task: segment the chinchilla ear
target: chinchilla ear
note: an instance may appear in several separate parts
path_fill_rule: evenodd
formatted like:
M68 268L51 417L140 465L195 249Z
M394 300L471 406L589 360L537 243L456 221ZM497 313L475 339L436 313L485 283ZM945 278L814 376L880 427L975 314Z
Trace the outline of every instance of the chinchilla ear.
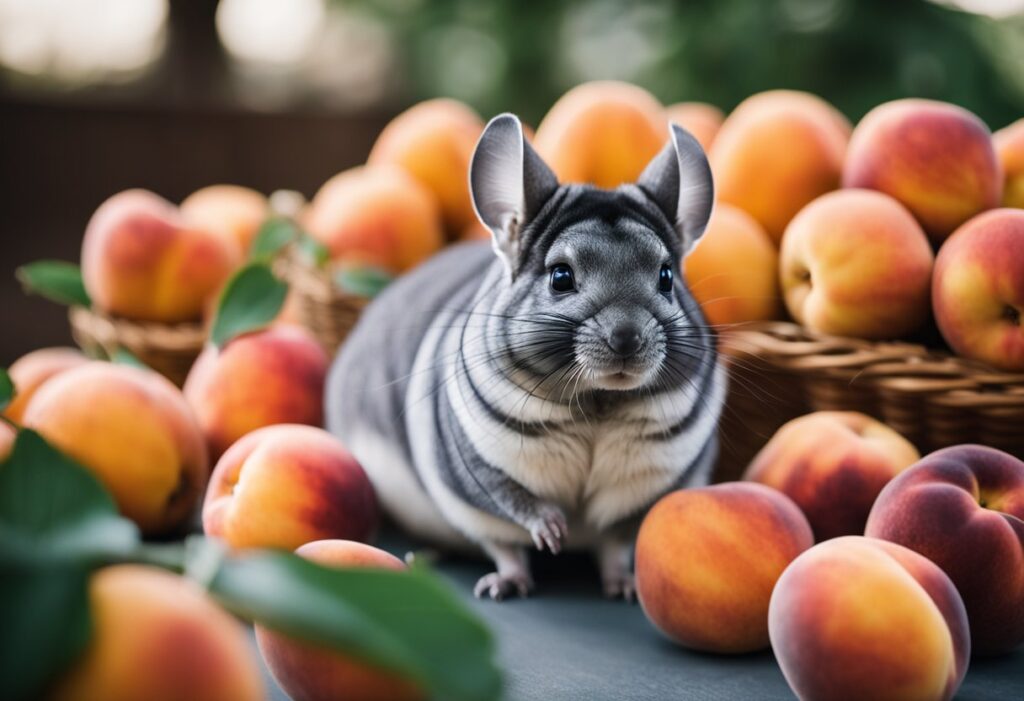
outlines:
M669 123L670 140L663 149L648 165L636 183L659 207L674 225L681 238L684 255L692 250L706 228L712 209L714 197L713 179L704 150L691 134L677 125Z
M472 200L478 218L492 232L495 251L513 275L520 259L521 231L558 187L557 178L525 139L521 123L515 115L505 113L494 118L487 124L476 146L469 169L469 181Z

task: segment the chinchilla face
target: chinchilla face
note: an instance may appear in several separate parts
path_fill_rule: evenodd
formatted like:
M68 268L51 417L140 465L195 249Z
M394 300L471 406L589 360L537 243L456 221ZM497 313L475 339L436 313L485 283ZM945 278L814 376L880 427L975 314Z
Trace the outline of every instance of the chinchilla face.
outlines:
M494 248L506 267L505 283L494 310L514 364L574 395L581 390L638 390L669 382L678 383L693 373L711 339L698 307L678 274L683 256L692 249L706 226L713 198L712 179L702 149L688 133L672 125L670 141L635 183L609 191L581 185L559 186L553 174L523 138L518 119L507 114L493 119L483 134L471 167L472 193L479 216L494 234Z

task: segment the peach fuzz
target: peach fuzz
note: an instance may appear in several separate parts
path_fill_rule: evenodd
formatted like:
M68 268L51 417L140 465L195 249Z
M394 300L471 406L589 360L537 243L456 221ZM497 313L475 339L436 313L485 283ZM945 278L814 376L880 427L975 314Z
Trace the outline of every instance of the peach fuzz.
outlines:
M374 491L363 469L343 445L324 430L304 425L284 424L259 429L242 437L221 458L213 472L203 507L203 525L205 534L222 538L234 548L265 547L291 549L315 540L340 538L364 541L373 537L378 523L378 510Z
M844 116L828 103L813 95L795 91L776 90L757 94L744 100L726 119L716 137L709 154L718 200L741 208L756 218L777 244L788 223L807 203L839 186L842 164L851 128Z
M926 236L909 212L893 198L875 191L851 189L830 193L819 198L800 211L786 229L780 253L780 280L785 303L794 319L812 329L825 333L871 339L895 338L916 331L928 317L933 255Z
M796 505L779 491L753 483L725 483L713 486L676 491L660 499L644 518L636 543L636 581L638 597L649 620L667 636L687 648L722 653L744 653L768 647L767 612L772 589L785 568L797 555L813 545L812 530Z
M412 701L424 698L425 694L418 688L388 671L376 668L341 653L283 635L260 626L256 626L256 636L260 651L277 682L294 701L318 701L322 699L357 699L361 701ZM323 540L309 543L299 548L296 553L321 565L342 568L356 568L363 567L402 571L406 569L404 563L389 553L371 546L342 540Z
M372 149L367 162L371 166L381 164L397 165L408 172L437 198L445 226L449 233L456 234L466 229L476 218L469 193L468 174L470 160L484 125L479 115L467 105L452 99L440 98L419 103L396 117L382 131Z
M962 596L970 622L973 648L977 654L998 654L1024 643L1024 462L1002 451L978 445L962 445L933 452L891 482L881 493L870 514L865 534L907 546L931 560L948 575Z
M192 225L219 235L238 251L239 257L246 257L257 232L270 213L268 198L261 193L249 188L236 185L220 184L205 187L193 192L180 203L180 213Z
M206 301L217 293L241 258L236 249L218 236L190 225L173 204L146 190L128 190L112 196L98 208L88 223L83 241L81 259L83 282L94 306L107 313L137 320L168 323L196 321L201 318Z
M954 233L941 248L937 257L932 285L932 304L936 320L943 337L958 354L1010 371L1024 371L1024 237L1024 210L1005 208L984 213L970 220Z
M136 522L146 535L163 534L177 530L188 517L208 478L208 459L201 432L180 391L169 381L155 372L134 367L97 361L93 361L58 375L44 384L33 397L24 414L24 425L37 431L46 439L92 472L112 494L122 514Z
M901 99L880 105L865 115L854 130L843 170L843 187L868 188L885 192L905 205L919 221L933 242L940 243L961 224L977 213L998 206L1001 200L1003 177L988 127L971 112L951 104L921 99Z
M786 679L800 701L833 701L869 699L876 701L913 699L938 701L952 698L964 678L970 654L969 626L962 601L948 577L930 561L905 547L862 536L848 536L823 542L799 556L781 576L771 598L769 626L773 651Z
M7 369L15 388L15 397L2 414L15 423L21 423L27 405L38 389L47 381L60 373L90 361L78 349L67 347L53 347L31 351L17 360Z
M1024 119L1021 119L993 134L993 141L1004 175L1004 183L1002 201L1002 205L1006 207L1024 208Z
M713 105L699 102L684 102L671 105L665 108L666 115L669 121L681 126L693 135L701 146L707 151L711 148L713 142L725 118L721 110Z
M210 344L200 354L188 375L183 391L205 435L212 459L218 459L230 445L249 432L265 426L290 423L318 426L323 424L323 395L329 361L323 349L304 328L282 323L264 330L242 335L229 341L221 350Z
M668 123L662 106L654 96L637 86L617 81L596 81L582 84L568 91L555 103L538 126L533 144L539 154L551 168L562 183L589 183L602 188L611 188L635 181L649 162L660 150L668 138Z
M257 661L252 653L243 626L215 604L200 586L189 580L152 567L136 565L118 565L101 569L93 574L88 588L93 625L92 637L82 655L55 687L50 701L142 700L149 701L260 701L266 697Z
M352 168L329 179L320 189L302 215L302 222L310 234L328 248L333 260L353 261L384 268L394 273L400 273L410 269L439 250L445 244L437 202L431 192L398 166L378 165Z
M778 254L772 241L755 219L742 210L720 202L715 207L705 232L698 245L684 260L684 273L688 286L699 303L708 322L717 325L730 324L778 318L782 309L778 277Z
M782 426L753 460L743 478L763 484L785 493L799 506L807 518L818 541L840 536L862 534L871 508L878 494L892 478L918 460L921 456L912 444L886 425L861 413L820 411L794 419Z

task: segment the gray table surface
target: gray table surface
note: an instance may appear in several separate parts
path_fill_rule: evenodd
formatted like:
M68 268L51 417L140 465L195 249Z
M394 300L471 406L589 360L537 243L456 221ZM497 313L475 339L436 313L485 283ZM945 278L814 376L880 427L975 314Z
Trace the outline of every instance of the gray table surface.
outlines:
M500 664L505 673L505 698L509 701L628 701L677 699L719 701L794 699L770 652L738 656L721 656L688 652L667 641L648 623L639 605L602 599L596 569L587 556L571 553L558 556L539 555L534 559L537 590L531 599L496 602L474 600L470 591L477 578L488 571L484 561L450 558L439 561L435 567L465 598L466 602L486 620L498 639ZM974 660L956 699L964 701L1024 701L1024 647L1001 658ZM402 539L390 536L384 540L383 547L401 555L410 548ZM268 676L267 682L275 701L287 699Z

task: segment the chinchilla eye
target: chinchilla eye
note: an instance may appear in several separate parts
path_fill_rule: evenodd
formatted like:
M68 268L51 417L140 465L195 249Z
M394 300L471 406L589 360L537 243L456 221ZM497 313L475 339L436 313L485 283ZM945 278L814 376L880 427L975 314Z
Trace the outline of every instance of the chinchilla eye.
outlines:
M552 290L556 292L569 292L575 290L575 283L572 269L568 265L562 264L558 264L552 267L550 282Z
M659 274L659 283L658 287L660 292L666 293L671 292L673 284L673 273L672 269L668 264L664 264L661 268Z

